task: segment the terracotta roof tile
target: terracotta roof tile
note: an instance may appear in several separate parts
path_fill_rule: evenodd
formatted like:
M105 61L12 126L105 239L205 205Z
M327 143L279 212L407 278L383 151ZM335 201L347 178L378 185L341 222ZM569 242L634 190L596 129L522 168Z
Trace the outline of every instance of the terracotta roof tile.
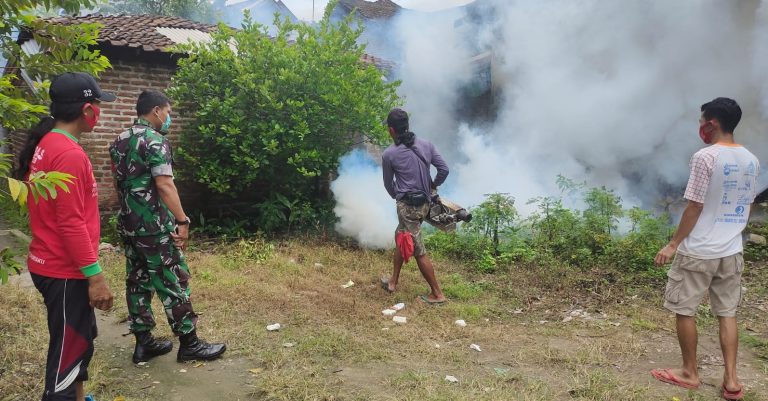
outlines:
M364 0L340 0L339 5L341 7L348 13L356 9L364 18L371 19L387 19L392 17L400 11L402 7L390 0L378 0L373 2Z
M99 43L120 47L139 48L146 52L163 51L175 44L169 37L158 32L156 28L192 29L207 33L215 31L217 26L202 24L181 18L146 15L117 15L113 16L93 15L78 17L58 17L46 19L51 23L58 24L99 23L103 25L98 38ZM387 60L370 55L364 54L361 58L361 62L372 65L382 70L390 71L394 69L395 64ZM392 3L388 0L380 0L375 3L370 3L360 0L364 3L375 5L379 3ZM348 2L356 0L344 0Z
M396 64L394 62L367 54L363 54L360 61L366 64L369 64L374 66L380 70L385 71L391 71L395 68Z
M70 16L47 18L46 20L51 23L68 25L82 23L99 23L103 25L97 42L114 46L126 46L132 48L141 48L145 51L165 51L176 43L168 37L158 32L155 28L175 28L196 30L210 34L218 28L214 25L202 24L189 20L176 17L149 15L104 15L95 14L84 16Z

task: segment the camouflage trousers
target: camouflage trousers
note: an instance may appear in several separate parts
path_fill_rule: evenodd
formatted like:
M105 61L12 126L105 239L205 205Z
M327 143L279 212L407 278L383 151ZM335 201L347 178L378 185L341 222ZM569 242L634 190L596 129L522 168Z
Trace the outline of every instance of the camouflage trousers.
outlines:
M130 330L134 332L149 331L156 326L151 304L153 293L157 293L164 307L166 316L172 330L176 335L187 334L195 329L197 318L190 301L190 289L188 283L190 276L189 270L182 252L167 234L157 236L131 237L124 238L126 261L126 296L128 308Z
M398 225L395 232L395 237L399 231L406 231L411 233L414 244L414 256L424 256L427 252L421 233L421 225L424 219L428 216L430 208L430 203L425 203L419 206L411 206L402 201L397 201L396 204L398 220Z

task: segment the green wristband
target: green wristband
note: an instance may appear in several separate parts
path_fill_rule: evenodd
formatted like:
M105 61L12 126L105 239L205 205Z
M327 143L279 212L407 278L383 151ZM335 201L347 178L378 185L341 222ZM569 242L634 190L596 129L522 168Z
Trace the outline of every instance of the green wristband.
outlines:
M102 272L102 268L100 266L98 262L93 263L93 264L80 268L80 271L84 274L86 278L96 275Z

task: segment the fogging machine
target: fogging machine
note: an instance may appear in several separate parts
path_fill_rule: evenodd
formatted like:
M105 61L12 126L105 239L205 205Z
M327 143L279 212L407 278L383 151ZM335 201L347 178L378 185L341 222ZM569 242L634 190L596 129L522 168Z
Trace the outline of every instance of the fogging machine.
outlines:
M433 201L430 207L429 213L425 221L435 227L443 231L448 232L455 231L458 221L470 222L472 218L472 214L462 207L448 200L438 196L435 191L432 195Z

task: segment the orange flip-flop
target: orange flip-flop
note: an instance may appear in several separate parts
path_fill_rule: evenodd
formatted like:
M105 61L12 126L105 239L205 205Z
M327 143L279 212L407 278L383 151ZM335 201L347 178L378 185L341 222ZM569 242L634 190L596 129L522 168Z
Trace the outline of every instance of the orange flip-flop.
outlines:
M700 384L694 385L683 382L681 379L672 373L671 369L654 369L650 372L653 377L662 382L673 385L688 389L697 390L700 386Z
M722 394L724 399L731 401L735 401L743 399L744 395L744 387L742 384L740 389L736 391L731 391L726 388L725 383L723 383L722 386Z

